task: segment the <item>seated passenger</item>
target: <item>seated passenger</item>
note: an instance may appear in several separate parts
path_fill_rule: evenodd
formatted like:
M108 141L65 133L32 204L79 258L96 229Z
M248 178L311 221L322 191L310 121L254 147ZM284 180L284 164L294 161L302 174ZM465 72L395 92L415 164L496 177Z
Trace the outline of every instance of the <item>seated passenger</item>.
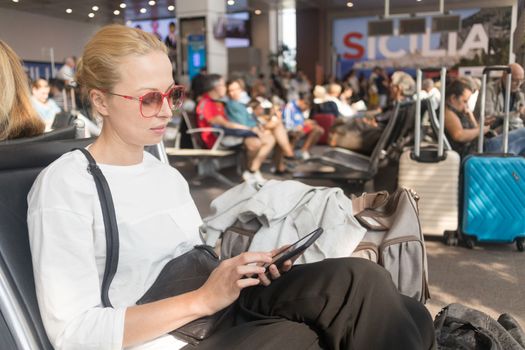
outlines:
M121 254L109 293L113 307L104 307L101 300L101 285L106 257L106 240L102 213L93 177L87 171L87 160L79 150L65 154L40 173L28 196L28 225L36 291L41 316L52 346L57 350L110 349L179 349L187 345L168 333L194 320L229 308L219 331L190 349L229 349L228 343L236 339L240 349L253 349L254 340L270 349L301 349L322 347L326 349L430 350L435 339L432 320L426 308L416 300L399 294L387 271L366 259L352 258L329 259L316 263L294 266L289 259L280 270L270 264L268 276L260 265L271 262L272 252L248 252L221 262L201 287L189 292L140 305L135 303L150 287L165 264L188 250L200 240L198 229L202 222L186 182L177 170L144 152L144 146L160 143L174 108L180 104L175 94L167 94L175 86L166 47L154 35L129 27L113 25L103 28L86 44L77 72L77 79L96 113L104 118L103 131L97 140L87 147L108 180L117 216ZM300 345L289 347L289 337L273 337L271 331L284 320L306 324L304 332L315 337L293 337ZM154 93L147 105L140 97Z
M275 168L274 173L279 174L284 174L287 170L286 164L284 162L284 158L289 160L294 158L294 152L282 120L282 113L279 107L274 106L266 111L262 106L262 102L257 99L255 99L250 102L249 106L260 127L267 132L270 132L274 137L278 146L275 150L273 159Z
M48 83L49 83L50 92L49 94L50 98L54 100L61 110L67 110L66 106L67 102L67 97L65 102L64 97L66 95L64 92L65 86L64 81L59 79L50 79Z
M525 80L525 72L522 66L516 62L509 65L511 72L511 83L510 104L509 108L510 112L510 118L509 125L511 130L516 129L523 128L525 119L525 95L521 89L522 84ZM504 117L505 111L505 94L507 78L508 73L504 72L500 79L487 84L485 103L485 114L490 117L495 117L500 119L500 124ZM479 118L481 107L481 99L478 99L475 110L475 116Z
M342 97L342 88L340 84L333 83L328 86L327 95L325 99L325 103L329 101L334 102L337 106L338 114L335 116L340 116L344 118L349 118L355 115L356 112L353 110L347 99L351 97L352 93L351 89L349 90L349 88L345 89L346 95ZM347 92L350 91L349 97Z
M44 132L45 125L31 104L28 79L22 67L20 58L16 54L6 43L0 40L0 84L1 88L0 97L0 141L20 138L37 136Z
M310 110L310 118L318 114L333 114L336 118L339 114L338 106L335 102L327 100L327 92L325 87L317 84L314 88L312 93L313 97L313 103Z
M241 124L250 128L254 128L257 127L257 121L248 110L245 103L241 102L242 95L243 89L242 91L240 80L230 80L226 82L227 93L228 97L225 104L226 110L226 114L229 120L233 122Z
M447 87L446 91L445 130L452 147L456 151L462 156L464 156L477 151L477 141L480 130L480 126L473 114L468 108L468 101L472 93L470 88L463 80L455 79ZM525 128L521 128L509 132L508 139L508 152L517 155L525 155ZM502 151L503 134L492 138L485 137L484 142L484 152L493 153L498 153ZM490 131L490 124L494 122L495 117L486 119L483 129L485 134Z
M239 86L240 91L239 94L240 95L238 101L239 102L246 106L249 102L250 102L251 98L247 92L246 89L246 85L244 81L245 80L239 79L237 80L236 80Z
M285 105L283 112L283 120L286 128L291 135L292 144L301 138L306 137L304 143L300 149L300 153L299 156L305 160L310 158L309 150L315 145L324 132L323 128L317 124L314 120L306 119L303 113L309 109L309 103L302 94L299 94L299 98L297 100L289 102Z
M50 88L47 81L39 78L35 80L32 84L32 94L31 101L38 114L42 119L46 126L46 131L51 130L55 115L61 112L61 108L57 104L52 98L49 98Z
M228 120L224 106L224 103L219 100L225 97L226 89L225 83L221 76L216 74L208 74L204 80L203 89L204 93L199 101L196 109L197 115L197 123L198 127L218 127L224 129L226 135L222 141L222 146L226 148L243 144L246 149L247 157L247 169L242 175L243 179L248 182L264 182L265 180L260 171L262 164L272 150L275 144L275 138L270 134L263 133L256 127L250 127ZM202 137L205 144L211 149L217 139L217 135L212 132L203 132Z
M259 80L260 81L256 81L252 87L250 95L252 99L258 99L262 104L263 108L271 108L273 105L272 101L276 100L282 102L282 101L277 95L269 96L267 86L263 81Z
M74 79L76 62L74 57L69 57L65 58L64 63L57 73L57 79L64 81L64 83L68 86L75 86L75 82Z
M438 88L436 88L433 80L429 78L422 80L422 89L420 92L421 99L429 99L432 107L436 111L439 107L441 99L441 93Z
M261 102L257 98L249 102L249 109L243 104L240 101L243 91L239 79L227 82L228 99L226 103L226 112L228 119L251 128L257 128L259 131L273 136L279 148L286 157L293 157L294 155L292 147L289 142L287 133L282 122L282 116L275 114L270 115L266 114ZM269 112L275 109L270 107ZM250 109L252 113L248 110Z
M192 79L190 83L190 90L192 97L195 101L198 101L201 97L204 92L203 90L205 81L208 74L207 69L207 67L202 67L199 71Z
M333 147L339 147L344 148L366 155L370 156L393 112L393 103L382 110L375 110L369 111L362 117L357 117L347 121L342 120L333 125L329 140L329 144ZM392 75L389 87L390 99L392 102L397 103L411 99L415 92L415 80L408 74L401 71L397 71ZM406 124L407 131L412 128L413 122L407 119Z

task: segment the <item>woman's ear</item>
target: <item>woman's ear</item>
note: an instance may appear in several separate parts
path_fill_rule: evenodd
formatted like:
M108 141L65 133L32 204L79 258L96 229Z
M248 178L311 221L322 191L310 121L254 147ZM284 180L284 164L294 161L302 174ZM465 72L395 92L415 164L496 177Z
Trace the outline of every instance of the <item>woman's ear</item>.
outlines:
M109 115L108 108L107 100L107 96L101 91L97 89L92 89L89 93L89 97L93 107L96 112L101 116L105 116Z

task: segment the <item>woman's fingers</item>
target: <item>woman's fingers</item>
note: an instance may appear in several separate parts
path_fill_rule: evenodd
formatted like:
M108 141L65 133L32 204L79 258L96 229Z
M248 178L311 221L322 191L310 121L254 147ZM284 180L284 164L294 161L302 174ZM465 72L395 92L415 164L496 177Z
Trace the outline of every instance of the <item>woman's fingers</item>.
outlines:
M254 265L240 265L236 267L236 271L239 276L250 276L260 274L265 272L265 268L260 266Z
M276 279L282 276L279 270L275 264L273 264L268 267L268 271L271 279Z
M270 279L266 273L262 273L258 275L258 279L260 280L261 284L264 284L262 285L267 286L271 284L271 280Z
M281 272L286 272L290 270L293 265L293 263L292 259L288 259L290 260L286 260L281 267ZM294 259L293 259L294 261L297 257Z
M269 252L263 252L265 253L257 252L245 252L231 259L235 259L238 264L244 265L254 263L271 263L272 259L272 254Z
M238 288L242 289L248 287L255 286L261 283L261 281L257 278L243 278L245 279L240 279L236 281L236 284Z

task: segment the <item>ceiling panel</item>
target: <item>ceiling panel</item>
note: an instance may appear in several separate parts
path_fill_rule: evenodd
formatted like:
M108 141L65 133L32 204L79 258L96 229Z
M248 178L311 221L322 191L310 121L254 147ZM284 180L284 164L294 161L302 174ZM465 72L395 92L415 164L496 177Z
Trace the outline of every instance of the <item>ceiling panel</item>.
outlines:
M175 17L174 11L168 11L168 6L174 4L174 0L157 0L153 6L148 5L148 0L133 1L107 0L20 0L16 3L11 0L0 0L0 8L31 12L31 13L78 21L100 23L122 22L129 19L141 19L162 18ZM126 2L126 8L121 8L120 3ZM98 12L92 9L93 6L99 6ZM121 11L119 15L113 15L115 10ZM73 11L69 14L65 12L68 8ZM144 14L139 11L143 8L147 10ZM91 18L87 16L92 12L95 16Z
M176 4L176 0L157 0L154 6L148 5L148 0L20 0L16 3L11 0L0 0L0 8L14 9L38 14L79 21L101 23L121 22L128 20L174 17L175 13L168 10L168 6ZM350 17L353 12L367 12L378 15L384 14L384 0L352 0L354 6L350 8L346 6L348 0L234 0L233 5L226 5L227 11L231 12L275 9L292 8L304 9L315 8L331 11L347 12ZM397 14L401 7L405 13L407 8L412 12L420 12L419 8L423 8L427 11L439 11L439 0L390 0L390 14ZM465 3L465 0L446 0L444 5ZM127 6L124 10L118 6L122 1L126 2ZM91 7L95 5L99 6L99 10L95 12ZM140 13L141 8L148 10L145 14ZM122 12L117 16L112 13L117 10ZM95 14L94 18L87 17L90 12ZM66 13L67 8L73 9L71 14Z

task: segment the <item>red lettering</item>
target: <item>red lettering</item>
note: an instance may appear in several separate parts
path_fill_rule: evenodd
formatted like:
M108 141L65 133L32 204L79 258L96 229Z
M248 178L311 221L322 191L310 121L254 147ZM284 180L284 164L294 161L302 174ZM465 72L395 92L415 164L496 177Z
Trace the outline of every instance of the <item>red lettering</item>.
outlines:
M352 40L353 38L358 39L362 39L363 37L364 36L360 33L356 32L352 32L345 35L343 41L345 46L355 51L354 53L344 53L344 55L343 55L345 59L358 59L362 58L365 52L365 50L363 46L358 43L353 42Z

